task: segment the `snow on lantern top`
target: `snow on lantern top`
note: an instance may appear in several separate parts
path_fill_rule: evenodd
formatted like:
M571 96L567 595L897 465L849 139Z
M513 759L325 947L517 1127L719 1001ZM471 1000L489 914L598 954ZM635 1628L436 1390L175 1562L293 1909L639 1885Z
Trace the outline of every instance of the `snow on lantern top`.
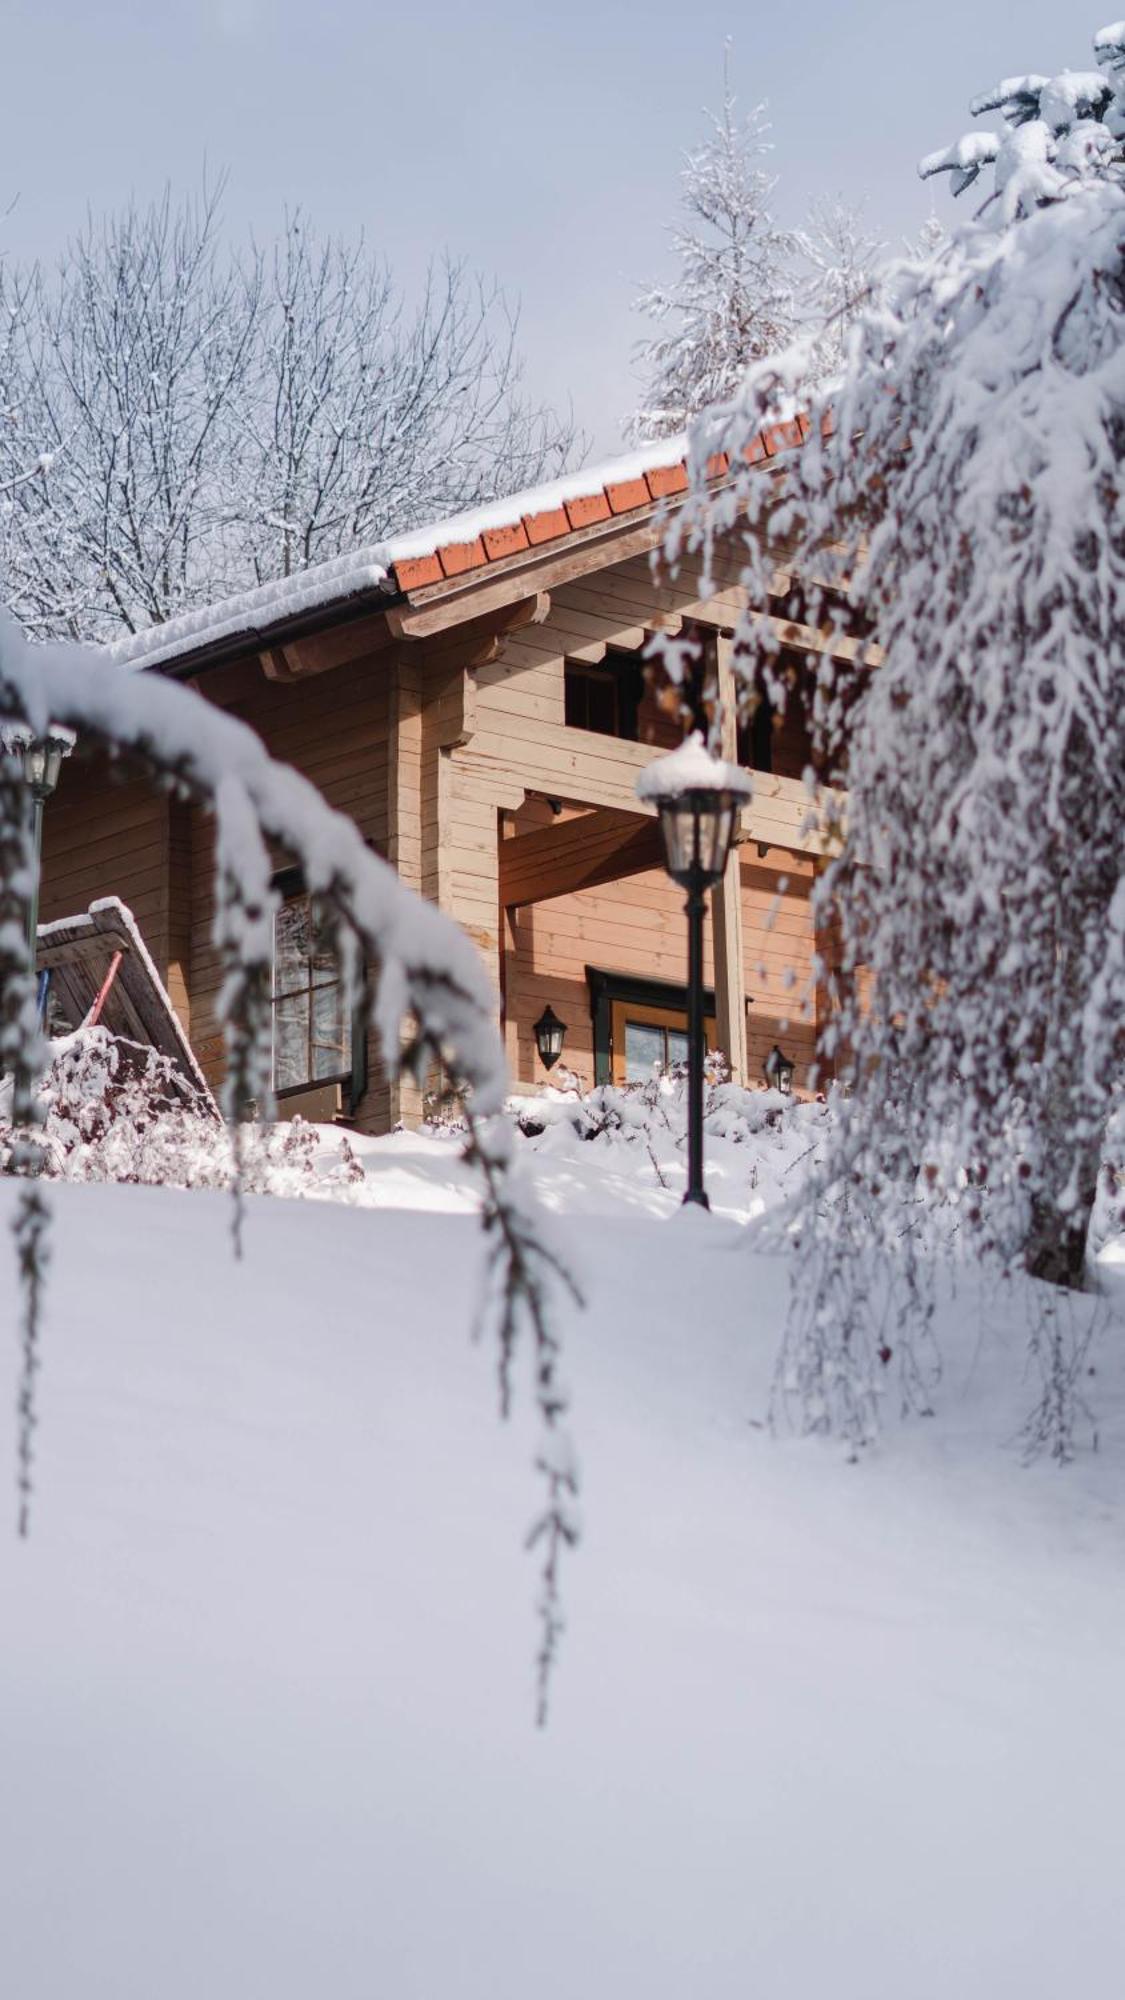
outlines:
M690 792L706 791L725 792L747 801L752 794L752 781L749 775L734 764L711 755L705 747L701 733L696 731L675 750L655 760L639 774L635 787L639 798L657 804L664 800Z

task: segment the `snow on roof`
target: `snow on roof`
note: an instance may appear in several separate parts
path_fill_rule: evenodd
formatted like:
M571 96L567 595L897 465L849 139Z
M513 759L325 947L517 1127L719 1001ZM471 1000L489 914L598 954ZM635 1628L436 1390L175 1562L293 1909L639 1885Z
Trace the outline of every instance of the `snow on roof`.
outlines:
M148 670L230 639L256 639L287 619L368 593L390 597L455 578L480 567L669 498L688 489L687 438L682 433L625 455L339 556L115 641L105 649L111 659L127 671ZM808 427L800 417L759 434L757 455L764 460L802 443ZM714 477L725 475L730 461L721 453L712 463Z

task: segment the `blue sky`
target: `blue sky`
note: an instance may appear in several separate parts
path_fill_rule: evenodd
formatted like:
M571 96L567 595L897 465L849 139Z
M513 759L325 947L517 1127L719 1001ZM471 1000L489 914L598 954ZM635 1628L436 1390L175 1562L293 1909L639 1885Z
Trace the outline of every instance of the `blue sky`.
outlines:
M637 282L669 268L665 229L675 213L678 157L702 132L701 107L720 99L723 38L733 37L732 77L743 104L769 99L782 219L794 221L818 191L867 197L869 215L893 241L952 204L943 184L931 193L914 175L917 156L966 130L968 97L1003 74L1086 66L1100 13L1080 21L1058 0L946 0L941 8L900 0L734 6L727 0L650 0L642 7L611 0L481 0L390 8L376 0L196 0L7 0L5 28L6 95L0 194L18 197L0 238L9 255L52 258L85 210L198 182L204 164L229 170L229 227L269 236L286 205L302 204L325 230L365 233L409 283L435 250L461 252L520 294L529 386L541 395L572 401L600 451L612 451L635 393L630 349L641 328L630 308Z

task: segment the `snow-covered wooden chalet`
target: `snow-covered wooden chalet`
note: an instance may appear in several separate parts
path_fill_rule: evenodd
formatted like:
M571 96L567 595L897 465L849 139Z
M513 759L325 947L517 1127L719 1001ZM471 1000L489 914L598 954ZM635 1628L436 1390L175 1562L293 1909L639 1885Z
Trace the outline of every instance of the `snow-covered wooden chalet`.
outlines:
M644 1076L684 1052L685 934L681 894L663 872L656 819L635 793L638 771L679 739L683 725L661 706L641 658L654 630L696 635L700 657L726 682L741 599L736 553L714 563L714 594L703 596L699 563L685 557L674 580L655 581L650 559L687 479L680 446L666 444L328 562L117 643L119 670L175 676L254 727L273 753L302 770L409 883L464 924L490 966L515 1083L544 1083L533 1026L548 1004L567 1027L563 1062L590 1082ZM801 777L807 749L795 712L740 734L736 754L759 773L738 846L708 925L709 1035L744 1079L757 1080L775 1040L807 1071L823 1001L808 991L815 941L808 897L819 857ZM212 935L211 823L201 811L132 782L121 785L78 749L46 814L42 916L45 922L113 894L132 909L206 1076L216 1082L223 1058L215 1005L220 972ZM302 884L279 862L274 1007L275 1080L283 1108L379 1131L422 1114L421 1096L410 1080L392 1083L344 1014L333 965L319 948ZM796 662L824 640L786 619L790 580L777 576L779 635ZM760 436L763 475L803 440L799 420Z

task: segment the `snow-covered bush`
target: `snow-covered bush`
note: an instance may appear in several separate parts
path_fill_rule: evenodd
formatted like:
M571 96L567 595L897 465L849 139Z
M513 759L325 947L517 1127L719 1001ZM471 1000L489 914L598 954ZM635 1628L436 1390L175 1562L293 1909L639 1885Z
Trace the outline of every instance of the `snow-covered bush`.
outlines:
M744 704L792 694L773 668L778 638L766 620L779 540L801 585L789 615L832 631L832 649L809 656L815 778L849 785L846 838L815 892L822 935L842 940L835 961L817 968L837 1007L823 1046L854 1084L805 1207L806 1254L784 1367L811 1420L865 1436L870 1404L858 1242L883 1242L908 1257L902 1205L921 1170L939 1188L968 1172L982 1196L963 1217L1002 1262L1067 1285L1081 1285L1105 1123L1120 1089L1125 938L1125 539L1120 478L1125 445L1125 23L1096 37L1098 72L1009 80L976 102L1005 124L922 162L925 175L949 169L963 188L991 166L994 188L978 214L928 260L898 266L883 304L854 327L830 410L809 389L807 348L751 368L738 395L697 426L692 443L699 501L670 543L741 533L751 608L739 637ZM741 454L758 427L806 396L810 436L782 481L761 476ZM706 460L727 449L735 475L721 498L705 495Z
M38 1082L40 1178L229 1190L236 1162L230 1134L211 1103L167 1056L96 1027L81 1029L51 1044L51 1063ZM293 1197L330 1194L363 1180L363 1171L345 1136L327 1159L317 1130L300 1119L249 1128L242 1147L243 1192ZM10 1116L10 1086L0 1083L0 1170L7 1170L16 1138Z
M644 1081L600 1085L588 1091L560 1092L515 1100L516 1125L525 1136L534 1136L552 1126L566 1124L583 1140L618 1134L626 1142L659 1126L671 1133L678 1144L685 1138L687 1119L687 1064L676 1064ZM732 1082L721 1061L704 1072L704 1131L740 1143L765 1131L778 1132L809 1116L822 1124L826 1108L821 1104L810 1106L773 1088L746 1089Z
M590 1164L600 1159L676 1194L681 1192L686 1168L688 1117L687 1065L679 1064L638 1082L552 1090L534 1097L516 1097L510 1106L517 1130L534 1152L551 1151L575 1141L593 1146ZM806 1102L771 1088L746 1089L732 1082L724 1058L716 1057L706 1064L703 1110L708 1165L724 1179L732 1174L743 1195L749 1192L758 1215L790 1200L821 1150L833 1114L828 1102Z

